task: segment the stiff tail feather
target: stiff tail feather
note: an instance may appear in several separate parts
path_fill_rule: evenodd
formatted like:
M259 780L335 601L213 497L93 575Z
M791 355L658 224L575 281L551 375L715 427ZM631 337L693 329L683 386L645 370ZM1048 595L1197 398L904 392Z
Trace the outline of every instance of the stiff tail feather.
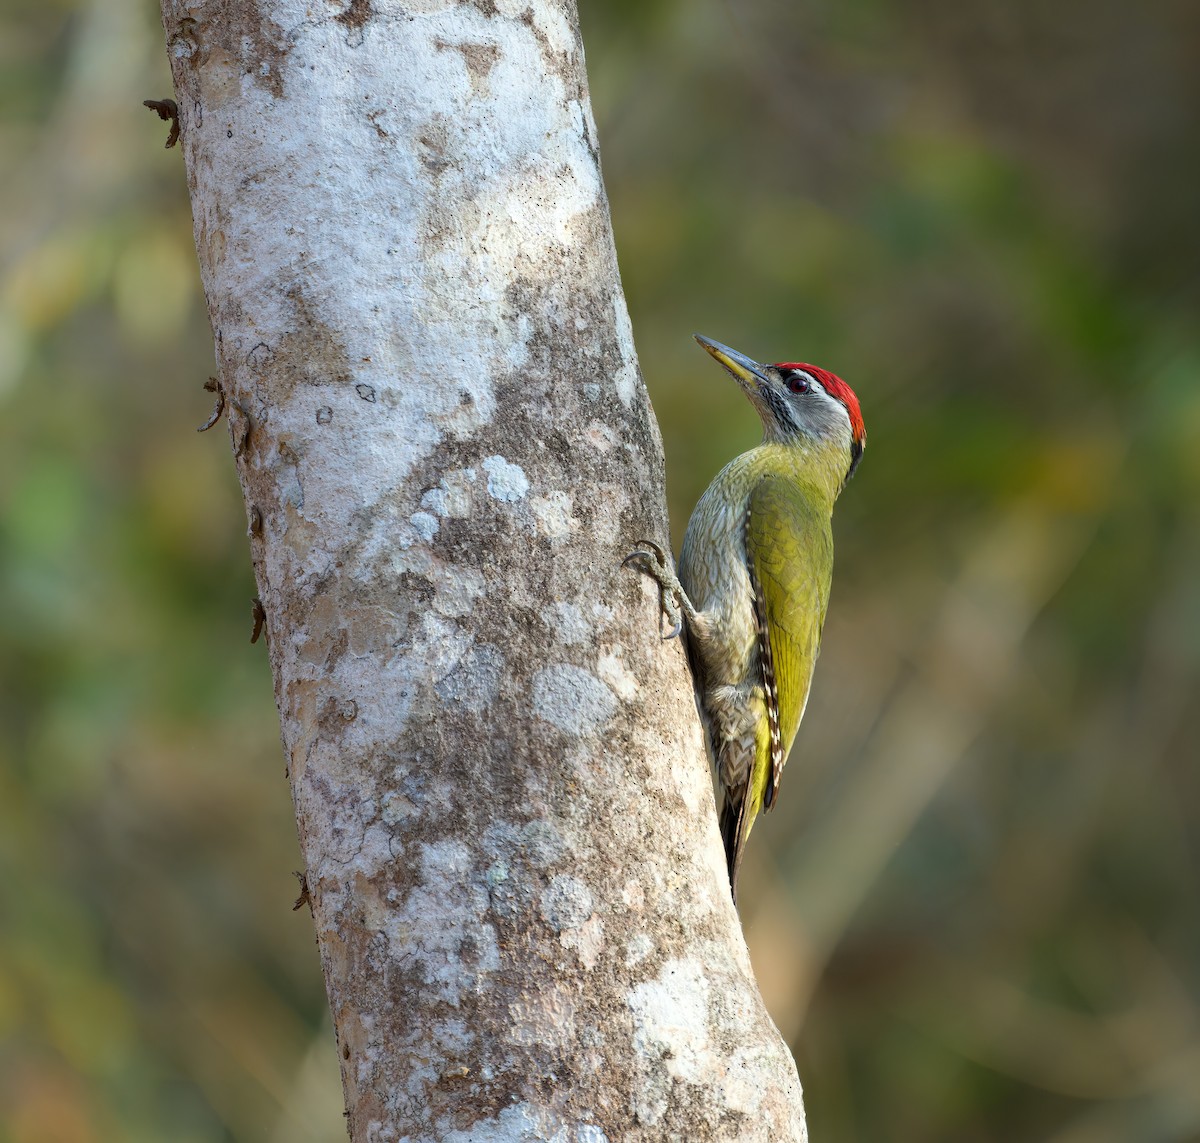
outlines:
M737 881L745 845L752 820L747 821L748 791L744 788L736 794L730 790L726 790L720 816L720 829L725 851L732 898L735 905L737 901Z
M745 846L756 819L764 805L764 794L773 773L775 737L768 731L767 720L763 719L759 724L755 745L755 759L742 783L735 788L727 786L724 790L724 798L720 818L720 827L725 850L732 896L735 904L737 899L737 882Z

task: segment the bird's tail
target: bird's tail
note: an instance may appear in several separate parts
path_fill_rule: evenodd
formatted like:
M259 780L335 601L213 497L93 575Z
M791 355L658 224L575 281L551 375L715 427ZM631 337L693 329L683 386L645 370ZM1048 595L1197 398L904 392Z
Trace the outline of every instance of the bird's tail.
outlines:
M772 769L771 743L766 718L760 720L759 731L756 736L754 761L742 783L736 786L726 786L720 818L720 826L725 852L732 896L735 904L737 899L737 882L744 849L757 816L764 808L764 799Z
M730 790L726 791L720 816L720 829L725 851L732 897L735 905L737 898L737 880L745 844L749 834L749 826L753 822L746 820L749 800L746 795L749 791L744 787L738 791Z

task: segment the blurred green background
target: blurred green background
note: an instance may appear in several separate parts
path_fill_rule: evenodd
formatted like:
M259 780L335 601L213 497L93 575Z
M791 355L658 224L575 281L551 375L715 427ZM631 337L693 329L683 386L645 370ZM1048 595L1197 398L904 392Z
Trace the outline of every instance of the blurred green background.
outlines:
M1179 1143L1200 1140L1200 6L1189 0L813 0L581 0L583 25L622 269L644 370L665 438L675 535L716 468L758 437L752 410L689 338L696 329L762 359L811 359L845 376L863 399L870 447L837 512L838 567L821 668L776 812L757 829L743 877L743 916L765 996L798 1058L818 1143ZM199 437L213 364L179 152L162 150L166 128L139 104L171 92L156 6L148 0L4 0L0 23L0 1143L343 1139L338 1075L308 915L290 912L299 860L264 652L248 643L252 586L241 503L223 427Z

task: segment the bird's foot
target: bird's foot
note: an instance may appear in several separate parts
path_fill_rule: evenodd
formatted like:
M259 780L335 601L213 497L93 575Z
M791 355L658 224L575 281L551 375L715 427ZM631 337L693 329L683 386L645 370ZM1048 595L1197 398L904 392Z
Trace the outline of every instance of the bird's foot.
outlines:
M622 561L622 567L633 567L656 581L659 587L661 614L672 627L662 637L664 641L677 637L682 631L685 618L690 621L694 610L668 558L658 545L650 541L638 541L640 546Z

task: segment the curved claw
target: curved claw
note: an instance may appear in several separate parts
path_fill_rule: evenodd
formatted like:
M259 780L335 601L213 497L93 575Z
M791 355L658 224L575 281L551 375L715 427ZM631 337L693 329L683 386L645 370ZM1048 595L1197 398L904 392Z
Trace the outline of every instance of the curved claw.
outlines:
M654 560L656 555L649 551L639 549L630 553L622 560L621 567L626 567L631 565L634 561L639 559Z
M662 636L662 641L668 641L677 637L681 634L683 627L682 619L680 617L675 623L670 632Z
M635 542L640 546L622 560L622 567L627 566L636 559L644 559L656 564L660 569L666 566L666 560L662 548L652 541L641 539Z

